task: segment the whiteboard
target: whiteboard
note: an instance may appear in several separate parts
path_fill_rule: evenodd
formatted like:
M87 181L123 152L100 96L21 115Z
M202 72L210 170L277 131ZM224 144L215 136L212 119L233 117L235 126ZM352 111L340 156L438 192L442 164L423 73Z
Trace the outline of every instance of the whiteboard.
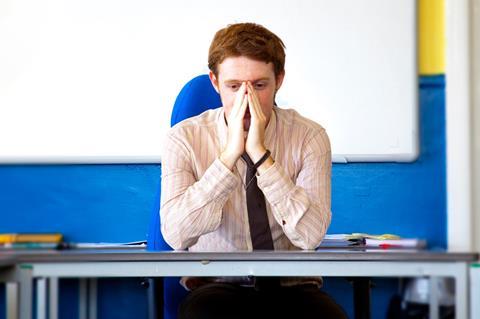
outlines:
M324 126L331 140L334 161L412 161L418 156L418 129L416 35L416 4L414 0L282 0L229 2L225 1L86 0L80 1L58 0L2 0L0 4L0 163L137 163L160 162L161 144L169 124L171 111L176 97L183 85L196 75L207 73L208 48L215 32L228 24L238 22L255 22L264 25L282 38L287 47L286 78L276 100L279 106L296 110Z

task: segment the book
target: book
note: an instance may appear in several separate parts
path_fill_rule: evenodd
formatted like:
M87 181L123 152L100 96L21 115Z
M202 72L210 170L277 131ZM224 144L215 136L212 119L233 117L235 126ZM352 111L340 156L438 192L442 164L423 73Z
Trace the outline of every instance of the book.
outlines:
M61 243L53 243L31 242L20 242L22 243L15 242L17 243L8 243L0 244L0 250L22 250L26 249L26 250L47 249L56 249L60 248Z
M368 247L389 248L416 248L418 249L422 248L426 248L426 241L421 239L413 238L388 239L383 239L367 238L365 240L365 246Z
M0 235L0 244L24 243L61 243L63 240L63 235L59 233L5 233Z
M380 234L354 233L350 234L326 234L322 242L316 249L329 248L381 248L385 249L390 248L412 248L419 249L426 248L427 245L426 240L415 238L401 238L400 236L393 234Z
M364 238L362 237L352 237L348 234L329 234L325 235L323 240L318 248L340 248L344 247L363 246L364 244Z

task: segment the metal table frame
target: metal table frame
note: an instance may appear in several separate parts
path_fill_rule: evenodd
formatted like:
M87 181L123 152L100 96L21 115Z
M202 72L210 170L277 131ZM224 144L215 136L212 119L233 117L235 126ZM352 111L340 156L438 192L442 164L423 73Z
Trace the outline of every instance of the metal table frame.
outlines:
M14 273L20 284L19 318L30 319L32 314L32 287L35 279L37 288L37 319L58 318L58 278L76 278L85 279L96 278L196 276L296 276L348 277L429 277L432 288L436 287L436 279L440 277L452 277L455 281L456 318L468 318L469 306L469 264L478 259L478 254L417 251L361 251L343 250L271 252L200 253L180 252L147 252L143 250L90 250L74 251L54 251L16 255L17 263ZM80 318L96 319L96 281L92 281L88 290L84 280L80 287L84 307L88 304L94 309L80 309ZM430 318L438 318L439 313L438 300L434 289L430 289ZM49 314L45 309L48 303L50 310ZM85 302L90 290L89 302Z
M8 254L0 254L0 282L1 282L6 284L6 318L9 319L14 318L18 318L19 314L19 306L18 302L19 296L18 283L22 282L26 278L20 278L15 266L16 264L16 259L14 255ZM23 282L23 286L28 287L28 283ZM28 296L22 296L26 298ZM26 291L28 294L28 289Z

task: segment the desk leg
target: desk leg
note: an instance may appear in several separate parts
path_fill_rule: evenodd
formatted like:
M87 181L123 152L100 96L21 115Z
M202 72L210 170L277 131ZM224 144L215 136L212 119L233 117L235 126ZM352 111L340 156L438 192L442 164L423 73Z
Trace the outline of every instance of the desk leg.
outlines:
M95 278L91 278L87 281L89 281L89 319L96 319L97 317L97 279Z
M470 306L470 314L471 318L480 318L480 302L479 304L480 296L480 263L475 263L470 266L469 278L470 278L469 294L470 294L469 300Z
M46 308L47 300L47 290L46 281L48 281L44 278L38 278L36 282L36 286L37 290L36 293L36 318L39 319L46 319L47 317L47 306Z
M432 319L438 319L439 317L439 303L438 296L439 282L439 278L435 276L433 276L429 278L429 297L430 301L429 306L429 318Z
M18 319L18 311L19 307L18 300L18 284L15 282L8 282L6 285L6 305L7 309L6 318L9 319Z
M18 279L20 292L19 293L20 298L19 309L20 319L32 319L32 284L33 280L31 268L23 268L20 265L17 271L19 277Z
M85 279L81 278L79 282L79 319L97 319L97 278L91 278Z
M455 278L455 318L469 318L468 309L468 302L469 298L468 285L469 278L468 273L468 265L464 263L459 264L459 269L456 273Z
M88 279L82 278L83 279L79 279L79 319L87 319L87 309L88 307L87 302L87 298L88 292L87 294L88 283Z
M59 282L57 277L52 277L48 279L49 305L49 319L58 319L58 308L59 304L58 300L59 296L59 290L58 286Z
M371 317L370 306L370 285L371 283L370 278L363 277L353 278L354 307L354 319L368 319Z

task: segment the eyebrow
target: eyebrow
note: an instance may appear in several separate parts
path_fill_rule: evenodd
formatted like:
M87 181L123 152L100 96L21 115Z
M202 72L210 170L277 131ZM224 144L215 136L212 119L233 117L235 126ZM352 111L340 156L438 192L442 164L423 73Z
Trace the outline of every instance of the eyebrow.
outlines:
M235 83L240 83L245 81L242 80L231 79L223 81L228 84ZM264 78L260 78L253 81L249 81L253 83L254 83L262 81L268 81L271 79L266 77Z

